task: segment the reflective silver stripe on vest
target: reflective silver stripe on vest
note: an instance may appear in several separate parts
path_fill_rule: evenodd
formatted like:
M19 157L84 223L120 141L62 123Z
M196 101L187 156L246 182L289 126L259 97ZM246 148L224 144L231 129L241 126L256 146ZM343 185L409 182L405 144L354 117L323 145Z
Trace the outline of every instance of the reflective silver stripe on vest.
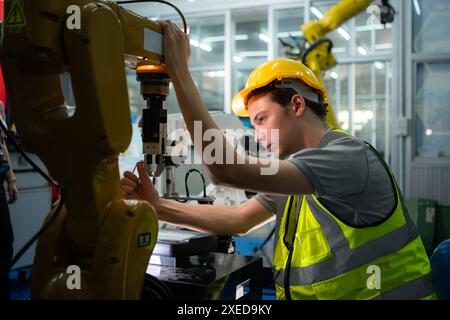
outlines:
M311 196L306 196L309 208L318 222L322 227L327 239L333 255L328 259L306 267L291 267L290 276L290 284L294 286L308 285L329 279L350 271L384 256L397 252L409 243L418 237L418 233L409 217L403 212L406 221L405 225L379 238L373 240L355 249L350 249L347 239L335 219L321 208ZM284 277L284 269L280 269L275 280L278 285L282 286Z
M432 283L431 273L428 274L406 283L390 291L381 294L372 300L414 300L424 298L433 294L433 290Z

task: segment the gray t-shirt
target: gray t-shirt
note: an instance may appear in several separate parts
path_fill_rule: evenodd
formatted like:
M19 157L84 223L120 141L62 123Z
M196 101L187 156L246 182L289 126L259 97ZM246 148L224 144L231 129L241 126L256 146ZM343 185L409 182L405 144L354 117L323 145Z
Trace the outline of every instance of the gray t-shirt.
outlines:
M395 204L395 194L390 177L385 168L366 143L359 139L352 136L344 136L336 139L334 131L328 130L322 139L317 148L308 148L291 155L287 159L297 166L309 180L315 191L315 196L342 221L350 225L363 226L376 223L387 217L391 212ZM266 209L278 215L282 215L288 195L280 195L259 193L255 197Z

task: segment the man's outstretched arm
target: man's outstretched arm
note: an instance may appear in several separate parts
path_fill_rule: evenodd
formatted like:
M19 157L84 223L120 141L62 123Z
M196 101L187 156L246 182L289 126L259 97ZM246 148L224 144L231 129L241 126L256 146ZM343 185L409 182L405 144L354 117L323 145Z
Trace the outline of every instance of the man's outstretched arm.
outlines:
M136 199L148 201L155 209L160 220L194 229L200 231L223 235L232 235L243 234L272 217L274 215L266 209L255 199L251 199L239 205L197 205L181 203L174 201L160 198L159 194L146 173L142 163L138 163L137 167L139 178L131 172L126 171L121 181L121 185L123 194L126 199Z
M190 54L189 38L177 26L170 22L161 22L164 29L165 60L169 74L173 82L178 102L187 128L194 142L201 141L200 145L193 143L197 154L203 155L206 147L212 142L222 146L222 152L219 156L220 150L216 150L215 159L219 160L209 164L204 161L204 165L212 182L218 184L241 189L259 192L283 194L310 194L314 191L308 178L293 164L286 160L273 160L240 156L229 144L210 115L206 106L193 80L188 68L188 61ZM201 132L202 138L207 130L217 130L220 141L206 142L195 137L195 122L201 122ZM227 152L233 152L232 158L236 160L231 164L226 162ZM264 170L275 171L264 175Z
M192 205L164 199L161 199L159 206L156 209L159 219L182 226L199 231L222 235L242 235L274 216L255 199L251 199L239 205Z

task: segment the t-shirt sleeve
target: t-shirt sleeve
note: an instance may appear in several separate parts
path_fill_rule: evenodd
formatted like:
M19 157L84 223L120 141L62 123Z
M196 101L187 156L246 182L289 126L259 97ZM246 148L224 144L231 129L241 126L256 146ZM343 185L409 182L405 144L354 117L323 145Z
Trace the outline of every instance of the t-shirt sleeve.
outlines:
M271 194L259 193L254 196L254 197L258 202L270 212L276 214L276 197L278 196Z
M315 190L316 196L320 197L324 196L337 197L353 195L357 194L363 191L367 183L368 175L368 163L364 144L361 140L350 137L332 141L330 144L322 148L317 148L305 149L297 153L290 156L288 160L298 167L309 180Z

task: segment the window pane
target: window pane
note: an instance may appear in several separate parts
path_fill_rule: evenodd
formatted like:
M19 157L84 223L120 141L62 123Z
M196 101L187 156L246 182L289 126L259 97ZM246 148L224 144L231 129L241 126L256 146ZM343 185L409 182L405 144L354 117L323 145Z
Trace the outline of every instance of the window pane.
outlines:
M233 79L234 77L233 86L233 95L244 88L247 80L250 74L253 70L253 68L237 68L233 70Z
M205 103L209 110L218 110L223 111L224 107L224 69L219 70L213 70L197 71L191 70L192 77ZM176 113L180 111L175 91L171 84L170 94L166 100L165 107L168 111L168 114Z
M193 78L200 92L203 99L208 107L208 110L216 110L223 111L224 107L224 70L220 70L216 71L196 71L192 73Z
M224 16L219 16L217 17L210 17L190 21L190 34L191 52L190 67L224 65Z
M382 25L379 21L379 15L371 16L365 9L352 19L343 24L325 36L331 39L334 45L332 51L336 56L343 55L347 57L350 52L350 41L354 41L354 51L351 55L362 56L377 52L386 53L390 53L392 46L392 24ZM320 19L337 1L316 1L311 3L311 19ZM354 30L350 29L354 23ZM354 38L351 37L354 33Z
M350 29L350 25L348 21L343 24L337 29L327 34L326 37L330 39L333 43L332 53L336 55L341 55L349 53L350 37L351 34ZM333 2L313 1L310 7L310 20L319 20L323 15L327 11L337 3Z
M236 23L236 35L239 35L238 40L235 39L235 49L236 55L240 56L244 62L250 62L265 60L268 55L268 42L265 42L268 36L267 27L267 22L265 19L264 21L250 22ZM248 39L243 41L239 39Z
M186 17L188 23L191 48L191 56L189 62L190 70L195 83L209 110L223 110L224 106L224 82L223 78L224 70L224 41L225 43L224 29L225 19L223 15L212 16L197 18L192 18ZM171 91L165 102L165 106L169 114L180 112L175 92L171 84ZM181 26L180 17L174 16L162 18L164 19L168 18Z
M386 121L388 106L390 102L389 88L390 84L390 64L386 62L380 62L378 61L373 63L355 64L355 87L356 91L355 100L355 107L353 113L353 128L355 136L359 137L374 145L383 156L385 151L386 129Z
M413 51L421 53L437 53L450 52L450 41L448 40L450 37L450 2L447 0L413 0L412 3L413 8L412 12L413 16Z
M375 42L374 51L377 52L390 52L392 49L392 25L388 24L386 24L386 26L381 29L378 29L375 35Z
M358 14L355 18L355 55L362 56L377 52L390 53L392 46L392 25L388 24L384 25L379 22L379 14L376 14L372 16L365 10ZM368 7L369 12L372 12ZM378 13L376 9L374 12Z
M331 69L325 72L323 79L324 84L328 92L330 105L335 115L338 124L340 128L344 130L348 130L349 128L348 89L348 65L343 64L337 65Z
M289 57L284 51L288 48L284 48L280 40L286 43L291 45L296 48L301 45L303 34L300 29L300 27L304 21L303 13L304 11L303 7L296 7L298 8L293 8L277 10L275 12L275 31L277 44L276 45L276 50L275 57ZM294 49L289 52L294 54L298 54L299 50Z
M448 88L448 79L450 79L450 63L427 63L417 65L417 79L415 103L416 105L416 124L417 156L437 157L450 156L450 91Z
M267 25L267 7L260 8L244 9L233 11L232 18L235 25L234 44L234 52L232 62L233 71L232 76L232 90L233 94L243 88L248 77L252 70L258 65L266 61L268 57L268 43L269 39Z

